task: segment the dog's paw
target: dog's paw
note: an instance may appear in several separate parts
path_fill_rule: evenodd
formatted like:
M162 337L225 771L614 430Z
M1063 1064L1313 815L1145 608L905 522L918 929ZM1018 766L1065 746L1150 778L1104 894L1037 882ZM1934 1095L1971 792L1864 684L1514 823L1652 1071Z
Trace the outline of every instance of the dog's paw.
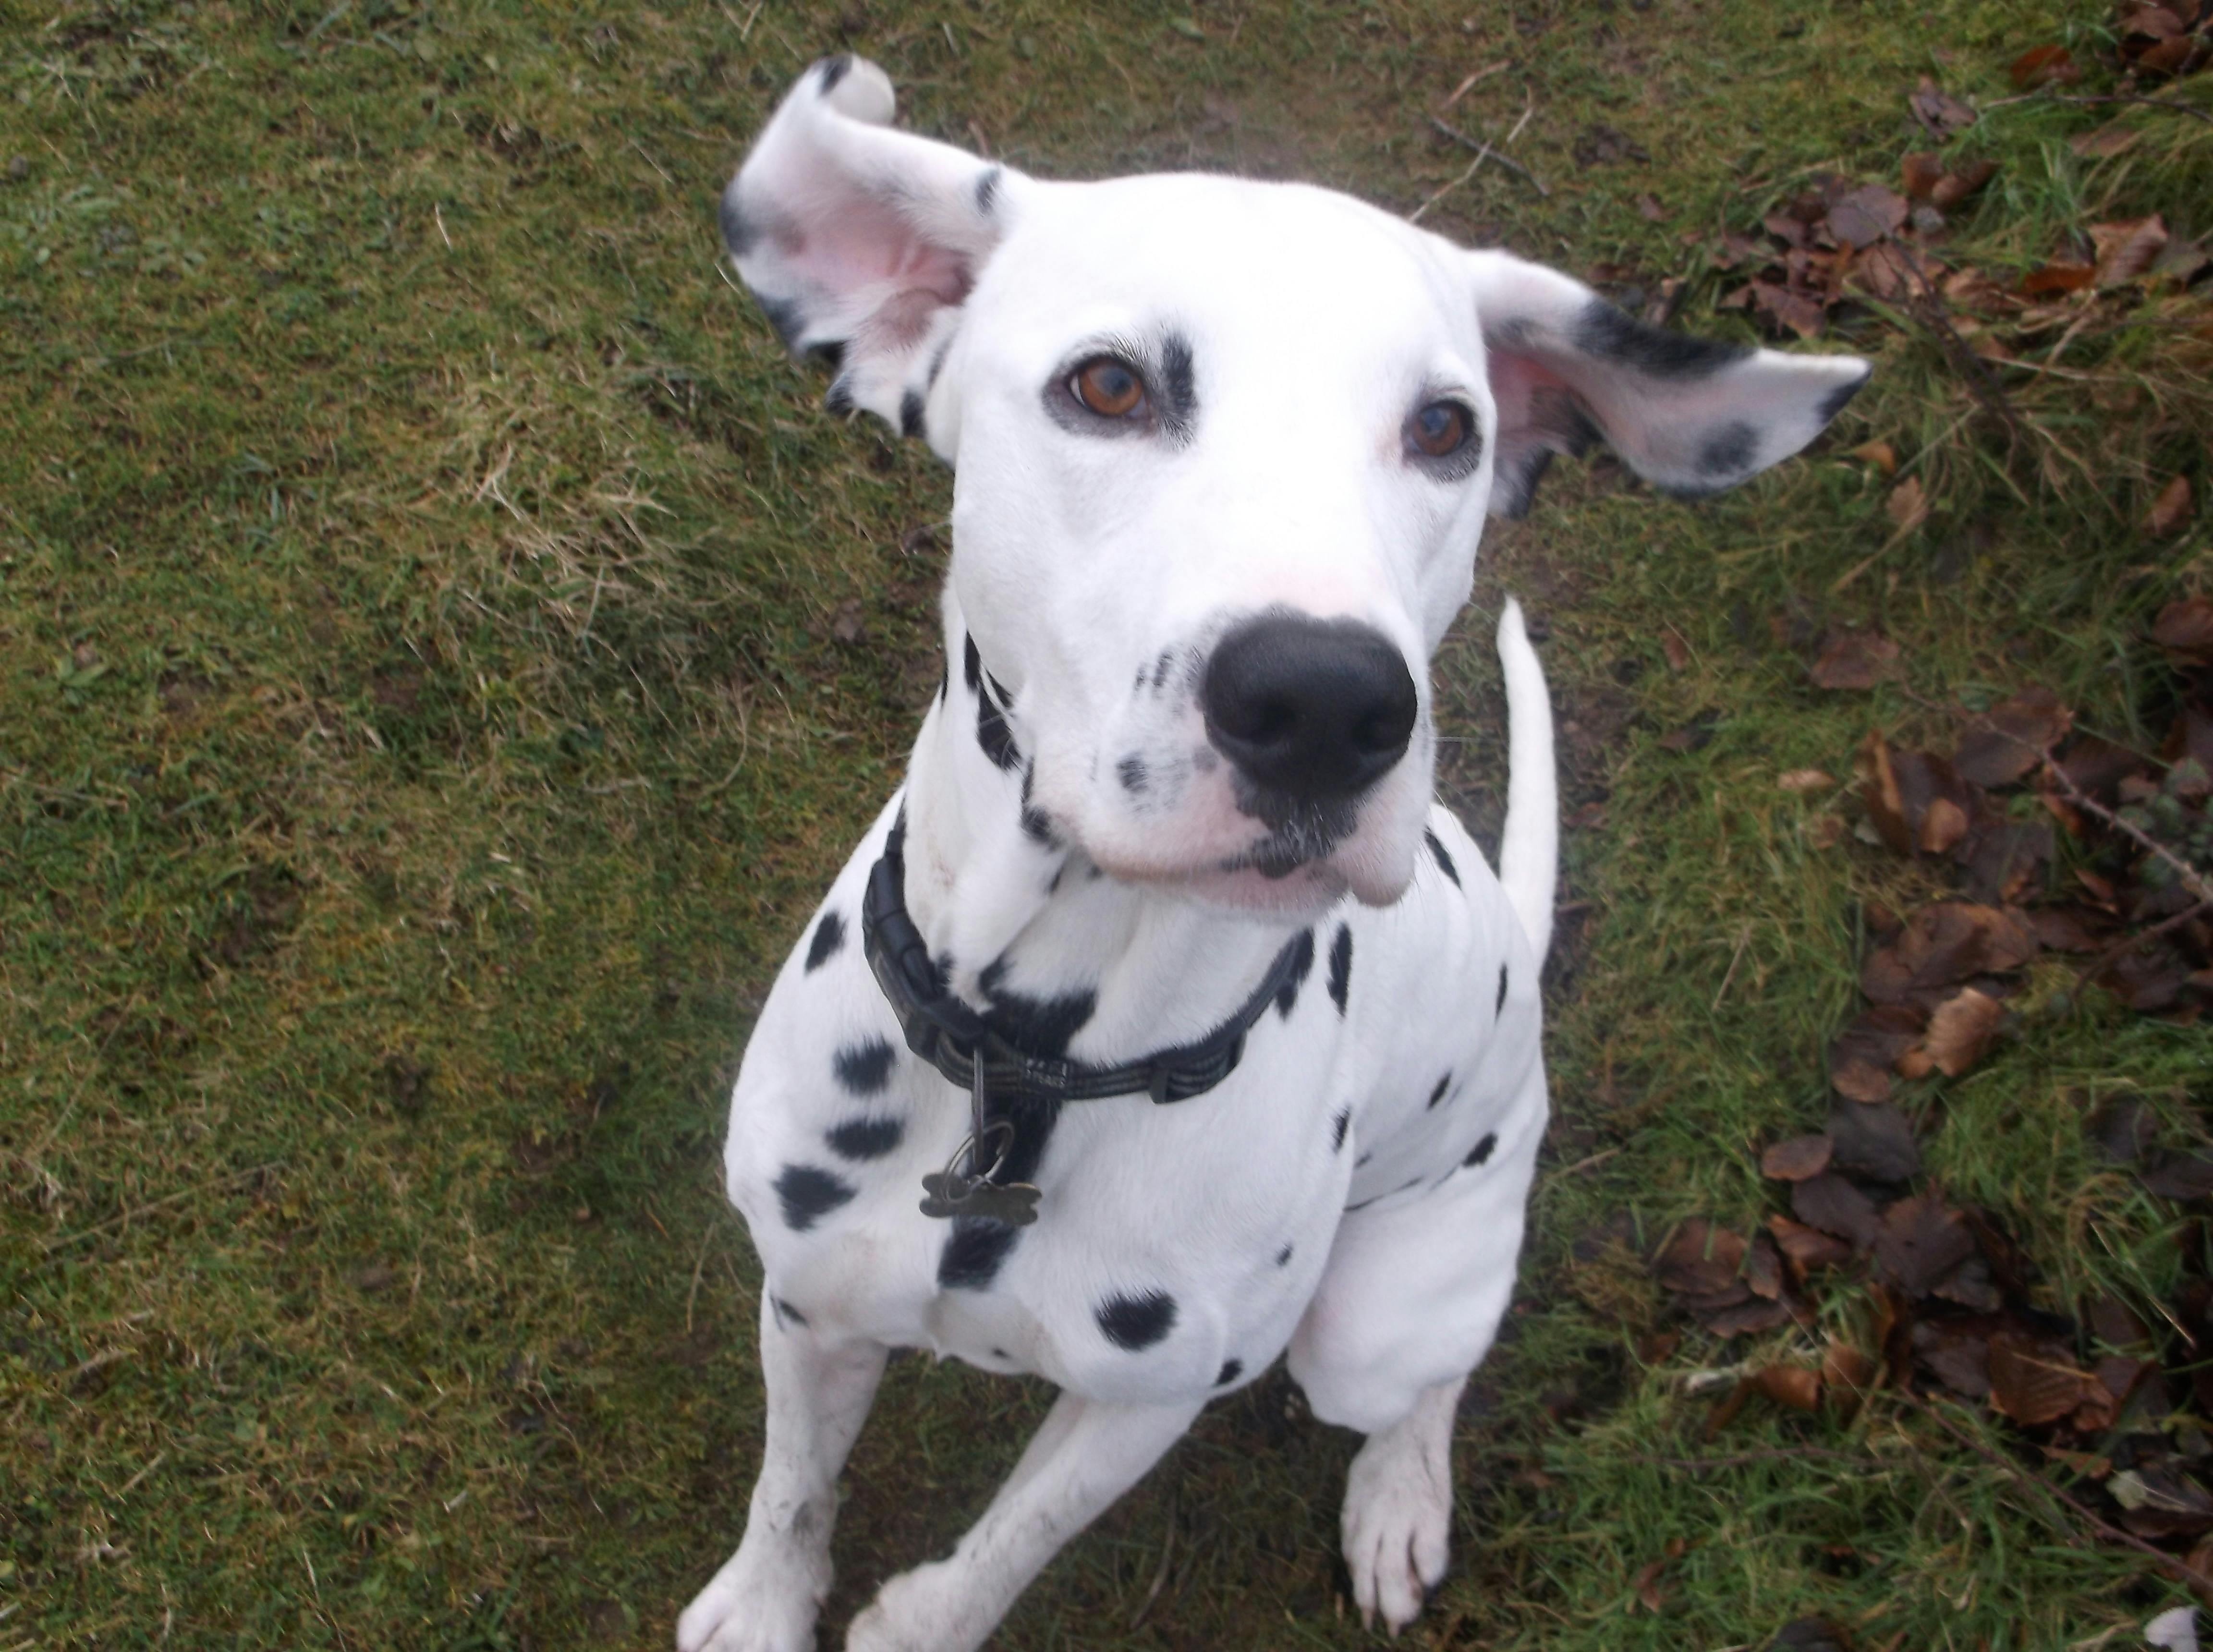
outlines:
M924 1564L887 1581L869 1606L851 1621L845 1643L845 1652L971 1652L984 1643L997 1618L978 1609L980 1603L964 1589L952 1562Z
M1343 1548L1363 1625L1378 1615L1393 1635L1413 1622L1445 1573L1453 1507L1448 1438L1442 1448L1410 1422L1369 1437L1350 1466L1342 1517Z
M676 1629L677 1652L814 1652L814 1621L831 1581L827 1562L809 1565L804 1557L784 1555L778 1564L764 1564L759 1551L743 1546L680 1614Z

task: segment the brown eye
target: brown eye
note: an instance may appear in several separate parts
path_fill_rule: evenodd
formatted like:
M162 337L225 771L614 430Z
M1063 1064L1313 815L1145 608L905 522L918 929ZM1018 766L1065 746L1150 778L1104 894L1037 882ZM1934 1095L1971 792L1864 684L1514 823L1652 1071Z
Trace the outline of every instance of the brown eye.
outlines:
M1472 418L1468 410L1458 402L1441 401L1424 405L1411 418L1407 429L1408 440L1417 450L1432 458L1447 458L1465 445L1473 430Z
M1146 398L1143 381L1128 365L1116 357L1101 356L1088 361L1076 369L1070 381L1070 393L1089 411L1105 418L1129 418L1141 411Z

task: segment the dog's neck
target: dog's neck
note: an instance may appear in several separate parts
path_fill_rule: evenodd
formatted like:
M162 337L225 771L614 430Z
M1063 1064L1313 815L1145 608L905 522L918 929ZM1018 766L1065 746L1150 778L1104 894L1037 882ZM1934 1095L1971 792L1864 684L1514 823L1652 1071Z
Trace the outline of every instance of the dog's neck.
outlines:
M947 675L913 750L906 788L905 903L954 992L1033 1052L1100 1063L1127 1060L1204 1037L1244 1005L1298 923L1273 915L1249 916L1203 906L1165 890L1109 879L1027 802L1028 759L1000 709L1008 700L973 649L956 603L946 606Z

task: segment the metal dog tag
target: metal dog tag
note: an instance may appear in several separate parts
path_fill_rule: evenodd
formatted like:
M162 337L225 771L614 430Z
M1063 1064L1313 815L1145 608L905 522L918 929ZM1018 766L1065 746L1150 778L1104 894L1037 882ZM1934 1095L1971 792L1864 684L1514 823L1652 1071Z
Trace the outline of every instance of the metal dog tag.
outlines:
M948 1171L926 1175L922 1180L927 1197L921 1204L922 1213L930 1217L983 1216L1019 1228L1036 1222L1040 1192L1033 1184L1020 1183L1003 1186Z

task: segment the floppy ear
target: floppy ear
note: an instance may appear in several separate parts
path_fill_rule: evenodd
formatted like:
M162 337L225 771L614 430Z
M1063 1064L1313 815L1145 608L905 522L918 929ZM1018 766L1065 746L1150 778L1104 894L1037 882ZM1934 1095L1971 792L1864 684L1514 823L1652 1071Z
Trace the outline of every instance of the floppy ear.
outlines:
M920 432L928 389L980 265L1000 240L1010 174L953 147L890 129L896 98L885 72L867 60L839 56L812 65L784 99L722 197L721 230L741 277L789 348L832 354L841 367L827 396L833 411L863 407L910 436Z
M1658 329L1636 320L1568 276L1502 253L1468 253L1499 421L1491 510L1510 518L1526 515L1538 480L1554 453L1580 454L1602 438L1641 476L1676 497L1696 497L1718 492L1795 454L1809 443L1867 380L1871 364L1857 357L1784 355Z

